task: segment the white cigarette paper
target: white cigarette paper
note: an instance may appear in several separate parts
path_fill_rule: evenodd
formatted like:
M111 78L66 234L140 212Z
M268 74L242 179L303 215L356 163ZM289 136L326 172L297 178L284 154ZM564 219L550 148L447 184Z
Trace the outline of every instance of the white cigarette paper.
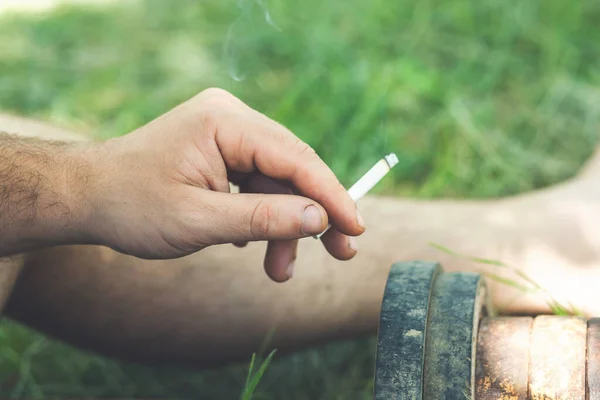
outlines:
M380 160L366 173L348 190L348 193L353 200L357 202L368 193L371 189L377 185L377 184L399 161L397 157L393 152ZM322 235L326 233L331 227L330 223L325 230L319 234L313 237L316 239L320 239Z

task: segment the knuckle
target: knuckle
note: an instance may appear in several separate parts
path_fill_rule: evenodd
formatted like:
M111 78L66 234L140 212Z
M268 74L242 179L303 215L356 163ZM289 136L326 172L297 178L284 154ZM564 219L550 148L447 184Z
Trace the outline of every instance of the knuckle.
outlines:
M199 120L198 122L202 132L213 134L216 133L218 126L218 119L217 112L210 108L201 108L197 114Z
M201 92L195 96L186 103L189 110L196 114L200 113L206 116L212 116L230 108L235 105L234 96L222 89L210 88Z
M279 215L277 208L267 201L261 200L256 206L253 212L250 225L251 233L253 237L266 237L274 231L278 223Z
M304 142L299 139L296 139L296 143L295 146L298 152L298 154L304 157L314 158L318 157L316 152L311 146Z
M202 95L207 98L213 98L230 97L232 96L229 92L223 89L214 87L211 87L201 92Z
M200 93L200 97L203 101L203 103L211 105L215 107L221 108L231 106L235 104L235 98L232 94L225 90L217 88L209 88Z

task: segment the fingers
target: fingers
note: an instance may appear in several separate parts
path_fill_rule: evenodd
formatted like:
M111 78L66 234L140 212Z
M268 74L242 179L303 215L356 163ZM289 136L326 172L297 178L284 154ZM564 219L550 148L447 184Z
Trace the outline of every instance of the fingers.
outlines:
M292 278L294 271L295 263L297 256L298 240L269 241L264 261L264 267L265 271L270 278L276 282L284 282ZM355 238L346 236L333 228L325 234L322 239L325 246L329 253L334 257L340 260L348 260L355 256L357 251L356 244L353 242Z
M352 258L356 255L357 251L356 239L345 235L333 228L332 228L321 237L321 241L329 253L338 260L348 260Z
M245 177L241 177L238 173L235 177L241 186L240 189L242 193L252 193L275 194L292 194L291 188L279 182L265 176L259 173L245 174ZM246 246L248 242L242 242L233 244L236 246L242 248Z
M264 261L264 268L267 275L276 282L283 282L289 280L293 274L295 262L297 255L298 239L293 240L269 241ZM260 173L252 173L244 182L241 188L242 192L249 193L278 194L292 194L292 190L288 186L281 182L268 177Z
M192 232L197 231L198 239L205 245L211 245L225 243L241 243L249 241L274 240L288 240L311 236L323 231L327 225L327 215L322 207L317 203L307 198L293 195L247 194L229 194L197 189L198 219L192 227Z
M291 278L293 274L297 253L298 240L296 238L295 240L271 241L268 244L264 262L264 269L268 276L273 280L277 282L284 282Z
M250 172L256 170L270 177L291 182L302 195L314 200L324 207L333 225L340 231L348 235L360 235L365 228L360 224L355 202L351 198L332 172L309 145L303 142L282 126L237 101L228 102L219 98L216 103L229 105L227 111L215 108L206 116L208 125L213 126L218 147L228 168L239 172ZM220 92L215 97L227 97L227 94Z
M270 278L277 282L284 282L292 278L294 271L295 263L297 256L298 240L270 241L268 244L264 262L265 271ZM355 238L346 236L333 228L325 234L322 239L327 251L334 257L340 260L348 260L354 257L357 252L357 248L354 242Z
M282 282L291 278L293 273L293 268L297 253L297 240L290 241L273 241L269 243L264 262L264 266L268 276L276 282ZM292 194L292 190L287 186L278 181L276 181L259 173L253 173L246 178L241 186L241 190L246 193L288 194ZM322 242L328 251L336 258L340 260L347 260L353 257L356 253L356 246L353 242L355 239L344 235L335 229L331 229L323 238Z

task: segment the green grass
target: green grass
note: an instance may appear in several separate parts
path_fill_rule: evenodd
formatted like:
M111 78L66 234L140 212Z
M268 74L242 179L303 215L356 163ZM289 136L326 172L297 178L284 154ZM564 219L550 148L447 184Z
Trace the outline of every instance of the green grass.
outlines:
M255 394L256 389L261 380L265 373L272 359L276 352L276 350L273 350L255 371L256 358L256 354L253 354L250 362L249 369L241 399L242 400L251 400Z
M401 196L486 198L513 194L555 183L572 175L592 150L600 120L600 46L597 23L600 18L600 3L595 1L527 0L433 1L347 0L343 2L270 0L145 0L136 5L101 8L64 8L42 15L0 15L0 109L68 125L104 138L125 134L208 86L221 86L288 127L314 147L345 184L349 184L384 153L396 152L402 162L376 190ZM2 396L147 396L211 398L239 398L246 383L248 364L204 372L138 367L87 355L6 322L0 332L0 379ZM290 356L275 356L255 392L255 399L366 399L371 397L374 355L373 338L332 345ZM265 4L273 23L265 19Z

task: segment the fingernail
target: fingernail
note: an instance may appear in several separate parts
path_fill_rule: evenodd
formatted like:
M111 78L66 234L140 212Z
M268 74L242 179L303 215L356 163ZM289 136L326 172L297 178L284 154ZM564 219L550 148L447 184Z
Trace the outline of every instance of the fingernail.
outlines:
M302 218L302 233L305 235L312 235L320 233L322 230L322 219L320 211L313 205L308 205L304 210Z
M353 237L349 237L348 243L348 247L355 252L357 252L358 248L357 246L356 239Z
M287 266L286 271L286 275L288 278L289 280L293 275L293 273L295 265L295 260L294 260Z
M356 209L357 217L357 222L360 227L364 229L365 228L365 224L362 216L358 209Z

